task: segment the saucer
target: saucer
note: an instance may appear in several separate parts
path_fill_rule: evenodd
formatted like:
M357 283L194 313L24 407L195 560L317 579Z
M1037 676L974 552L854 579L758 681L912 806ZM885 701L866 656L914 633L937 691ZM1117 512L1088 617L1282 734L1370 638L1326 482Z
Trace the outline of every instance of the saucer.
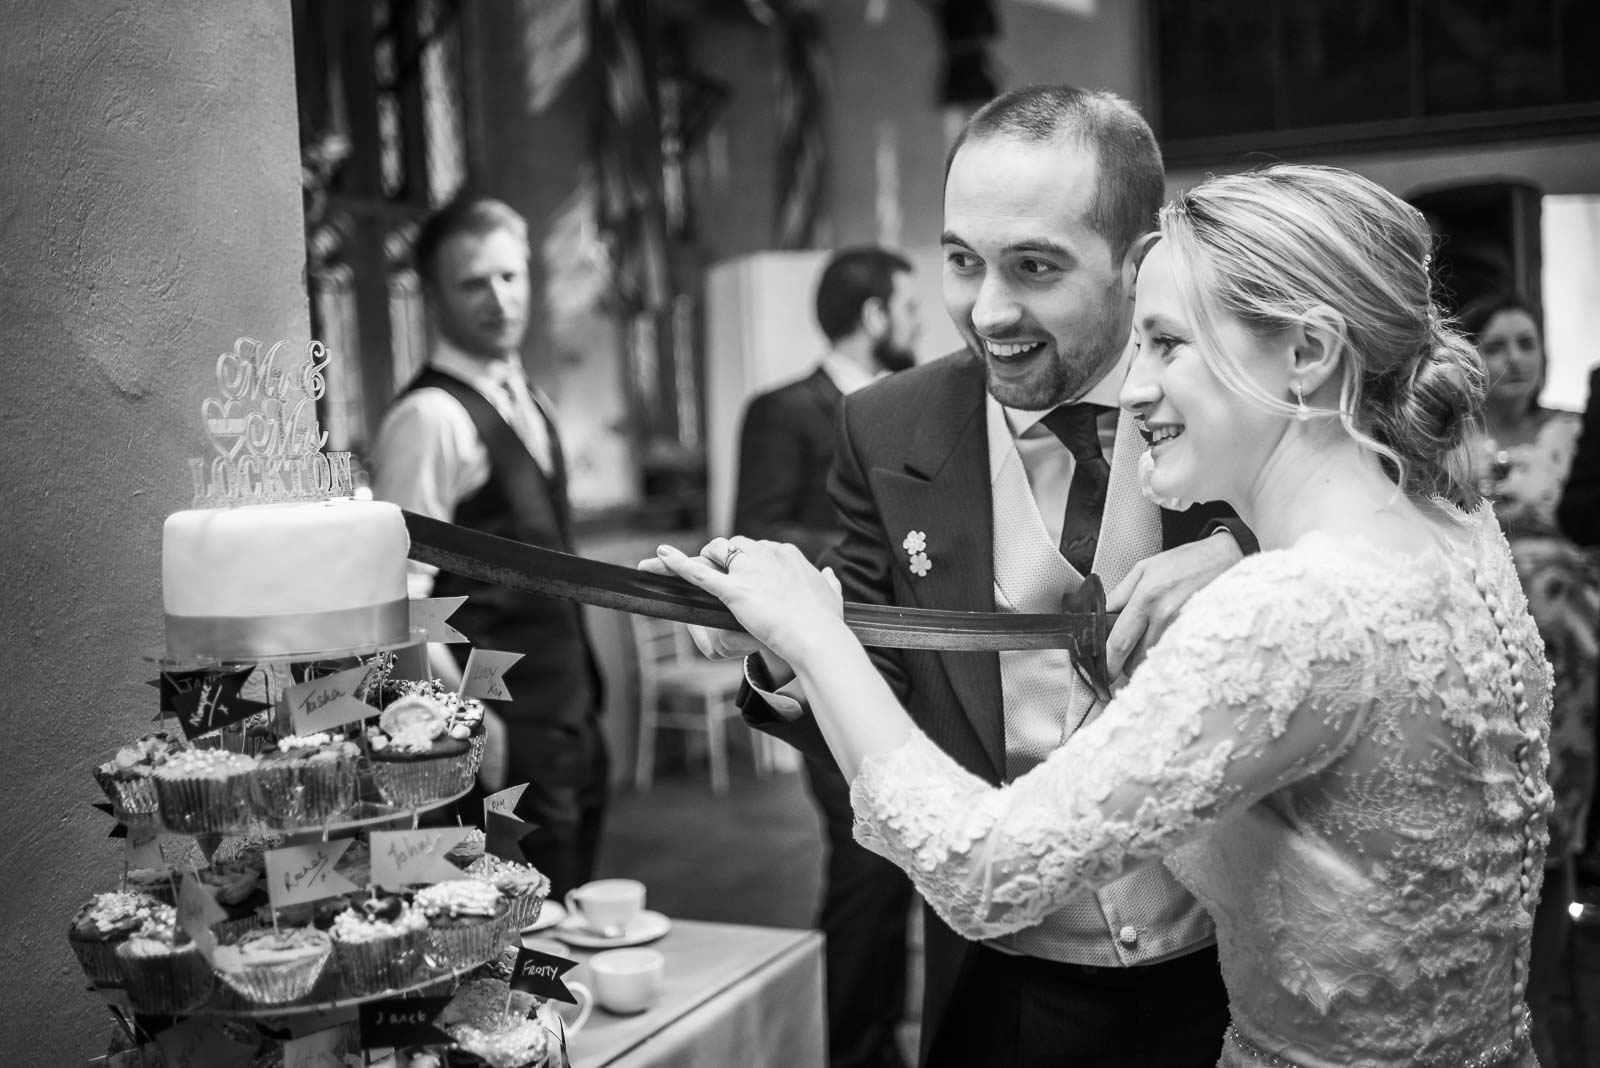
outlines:
M521 929L523 933L541 931L559 924L568 918L568 913L561 903L548 899L541 905L540 914L534 923Z
M605 949L640 945L659 939L670 930L671 922L664 914L646 909L618 936L608 937L590 929L579 916L569 915L556 925L555 937L569 945L581 948Z

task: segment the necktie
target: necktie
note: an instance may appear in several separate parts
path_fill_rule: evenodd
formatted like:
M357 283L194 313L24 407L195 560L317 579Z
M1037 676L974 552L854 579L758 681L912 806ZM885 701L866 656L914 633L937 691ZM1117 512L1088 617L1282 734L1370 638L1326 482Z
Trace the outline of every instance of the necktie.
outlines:
M1092 570L1111 469L1101 449L1097 420L1099 414L1110 409L1095 404L1079 403L1060 406L1046 415L1041 421L1062 443L1074 457L1075 464L1062 524L1061 553L1076 570L1085 575Z
M553 460L550 443L553 437L543 412L534 399L519 369L513 368L501 382L510 406L512 427L542 470L549 474L553 473Z

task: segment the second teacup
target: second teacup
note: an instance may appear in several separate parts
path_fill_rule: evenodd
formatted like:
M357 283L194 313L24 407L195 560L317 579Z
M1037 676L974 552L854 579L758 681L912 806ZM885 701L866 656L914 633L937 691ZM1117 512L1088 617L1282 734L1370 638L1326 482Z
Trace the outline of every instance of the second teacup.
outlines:
M597 954L589 960L590 979L594 987L594 997L599 1006L612 1014L634 1014L648 1009L660 999L663 989L665 960L661 953L652 948L608 950Z
M568 892L565 897L566 908L592 930L606 937L622 936L628 926L643 911L645 902L645 887L640 881L629 879L603 879L586 883Z

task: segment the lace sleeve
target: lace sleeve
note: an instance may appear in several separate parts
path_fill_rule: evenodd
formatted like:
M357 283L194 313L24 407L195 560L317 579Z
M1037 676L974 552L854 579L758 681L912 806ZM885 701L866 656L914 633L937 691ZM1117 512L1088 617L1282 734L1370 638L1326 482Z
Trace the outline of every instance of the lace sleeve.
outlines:
M1251 557L1198 593L1104 713L1033 770L1004 788L994 788L957 766L919 731L897 750L866 759L852 786L856 839L906 870L922 894L954 930L971 939L991 937L1033 925L1077 890L1110 881L1139 864L1163 856L1208 825L1325 766L1349 745L1372 695L1374 634L1360 622L1368 613L1352 603L1337 580L1317 581L1286 552Z

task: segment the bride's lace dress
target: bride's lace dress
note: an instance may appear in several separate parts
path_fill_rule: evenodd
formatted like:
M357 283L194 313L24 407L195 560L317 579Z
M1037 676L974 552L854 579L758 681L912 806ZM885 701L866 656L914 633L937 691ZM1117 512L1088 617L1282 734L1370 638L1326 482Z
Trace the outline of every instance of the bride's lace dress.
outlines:
M966 773L921 735L863 765L853 785L857 839L909 870L919 890L954 929L975 940L1030 926L1078 889L1112 880L1136 864L1164 859L1214 916L1233 1020L1221 1063L1228 1066L1305 1066L1532 1065L1522 1006L1531 919L1543 868L1550 679L1540 644L1499 529L1487 508L1461 520L1456 551L1376 558L1373 550L1320 535L1246 559L1197 595L1104 713L1029 774L999 790Z

